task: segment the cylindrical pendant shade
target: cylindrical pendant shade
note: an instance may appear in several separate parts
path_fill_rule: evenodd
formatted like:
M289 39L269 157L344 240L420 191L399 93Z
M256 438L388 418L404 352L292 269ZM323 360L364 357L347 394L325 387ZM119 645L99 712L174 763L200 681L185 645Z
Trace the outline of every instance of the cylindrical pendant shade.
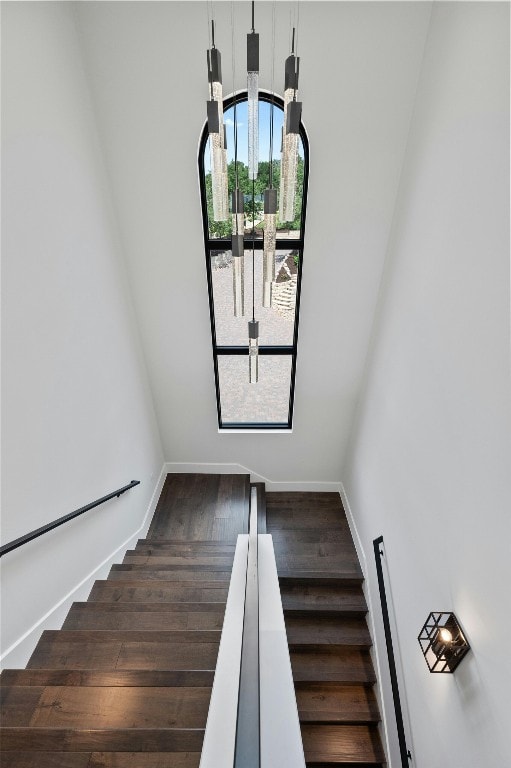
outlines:
M276 235L276 213L264 213L264 234L263 257L263 307L271 307L272 285L275 279L275 257Z
M284 117L282 143L280 186L279 215L281 222L294 221L298 158L298 148L299 134L295 133L287 133L286 128L288 117L288 109L293 99L294 92L292 88L287 88L284 95Z
M235 318L244 316L244 255L243 253L239 256L233 256L233 309Z
M258 173L259 141L259 125L258 116L259 112L258 103L258 72L247 72L247 79L248 101L248 175L250 180L256 180Z
M217 103L218 115L218 121L212 120L212 116L208 114L208 124L218 126L218 132L210 132L211 172L213 207L213 217L215 221L226 221L228 217L228 193L227 160L225 146L225 137L223 117L222 83L214 80L211 84L211 92L212 100Z
M249 342L249 383L257 383L258 379L258 347L259 325L258 321L253 320L248 322Z

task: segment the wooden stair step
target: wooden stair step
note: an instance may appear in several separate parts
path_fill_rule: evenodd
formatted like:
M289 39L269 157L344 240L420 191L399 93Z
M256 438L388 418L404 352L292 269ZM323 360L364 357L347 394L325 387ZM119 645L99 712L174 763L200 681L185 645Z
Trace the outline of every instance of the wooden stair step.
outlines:
M182 568L161 566L156 566L154 569L147 566L127 565L117 564L112 566L107 579L114 580L162 581L161 580L188 582L203 581L212 582L229 583L231 573L231 569L224 569L218 566L218 570L209 568L198 567L194 569L183 567Z
M354 764L379 765L384 761L385 757L377 729L369 726L319 725L311 724L302 724L301 729L305 758L308 765L327 764L345 764L346 762Z
M280 554L281 552L294 558L304 557L305 558L313 558L317 562L327 561L337 558L350 557L356 553L352 540L347 537L340 541L333 541L329 538L322 542L305 540L309 537L301 531L294 537L292 549L289 545L289 535L278 537L274 541L274 548L275 552Z
M295 685L302 682L326 682L352 684L372 685L376 682L376 678L370 656L368 651L346 648L341 650L316 652L299 651L290 649L291 663Z
M37 752L15 751L7 752L3 751L1 764L3 768L91 768L92 765L99 768L99 764L91 763L92 754L89 752L81 752L77 753L69 752Z
M300 722L359 724L379 723L380 717L377 702L372 688L361 685L351 685L308 683L299 683L296 687L296 696Z
M207 581L181 582L138 580L128 581L96 580L88 598L88 602L128 602L132 603L157 602L214 602L227 602L229 584L211 583Z
M344 513L340 510L334 508L319 510L315 510L307 509L303 510L289 509L276 511L273 507L267 507L267 532L272 533L276 531L311 529L316 529L319 527L335 529L345 518Z
M286 616L286 630L289 647L297 648L301 646L311 646L334 645L370 648L372 643L365 619L364 618L347 618L340 621L337 617L303 616L291 614Z
M70 728L89 729L122 728L205 728L211 693L210 687L153 687L149 688L56 686L42 687L8 686L1 689L2 727Z
M188 752L201 752L204 733L203 729L162 728L158 729L142 728L83 729L79 728L50 728L7 727L0 729L3 753L11 751L37 752L64 751L89 752L103 751L122 752Z
M188 555L198 555L206 557L225 556L233 557L237 545L228 543L208 542L203 543L195 542L187 542L175 543L164 541L153 541L142 539L137 542L134 550L130 550L131 553L164 554L179 555L183 556Z
M341 571L319 571L307 570L299 571L295 569L289 570L278 567L279 584L289 586L293 585L300 586L322 585L341 588L352 586L360 586L363 582L363 576L360 567L353 566L345 568Z
M309 509L312 505L315 509L332 507L337 508L341 505L341 500L339 494L335 492L313 491L292 491L280 492L266 492L267 505L273 508L286 508L291 505L293 509L299 509L302 507Z
M284 611L288 614L292 612L313 613L321 612L335 614L339 613L346 616L367 614L367 605L364 595L360 586L346 586L340 587L328 585L313 584L308 586L301 586L287 583L281 583L281 598Z
M220 573L225 574L228 579L232 570L232 564L198 564L191 562L178 564L165 562L165 559L157 558L153 561L152 558L141 557L143 562L114 564L111 571L140 572L145 572L150 571L156 574L160 572L167 572L177 574L175 578L179 578L178 574L184 574L184 579L189 572L199 575L206 573Z
M199 768L200 760L200 752L166 752L162 753L122 752L38 752L38 751L3 752L2 759L2 768Z
M222 630L225 604L205 603L110 603L85 602L87 603L73 603L62 628L68 630L92 629L147 630Z
M285 545L292 546L296 544L309 543L319 544L324 543L339 543L344 544L345 540L350 540L351 536L347 522L340 521L334 529L303 529L293 530L289 529L268 531L272 536L274 548L281 547Z
M220 636L220 631L117 631L103 630L56 631L46 630L43 634L27 665L28 668L98 669L105 670L134 669L170 670L215 669Z
M236 542L228 541L216 541L208 539L196 539L192 538L186 539L169 537L165 539L164 538L154 539L145 537L137 539L137 545L145 545L153 547L178 547L182 549L187 549L191 550L200 549L206 550L207 549L223 551L234 551L236 547Z
M165 552L159 553L144 553L131 550L125 553L123 560L123 564L138 565L146 565L151 567L162 565L179 567L183 566L190 567L200 567L207 566L210 570L221 566L222 570L227 569L232 570L233 559L233 555L209 555L189 554L179 555Z
M7 669L2 671L0 678L1 686L34 686L45 687L50 686L113 687L129 687L133 688L150 687L174 687L178 686L193 687L209 687L213 686L214 672L210 670L110 670L105 671L90 669L80 670L58 669Z

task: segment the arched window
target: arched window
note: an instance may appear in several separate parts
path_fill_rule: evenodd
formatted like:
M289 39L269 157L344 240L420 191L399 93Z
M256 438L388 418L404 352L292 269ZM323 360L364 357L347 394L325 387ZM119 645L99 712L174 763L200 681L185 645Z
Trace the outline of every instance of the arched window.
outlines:
M223 430L235 429L252 430L283 430L292 428L297 351L300 292L303 267L303 251L308 171L308 144L304 128L301 124L298 145L297 178L293 220L281 224L277 216L275 278L271 287L271 306L263 306L263 191L269 187L270 155L270 115L272 110L274 143L272 168L273 186L279 193L283 100L263 92L259 92L259 167L257 179L253 182L248 179L247 121L247 92L242 92L224 101L224 122L226 129L229 206L235 186L235 158L234 126L236 110L238 187L244 196L244 214L242 220L244 253L242 260L244 275L243 308L239 302L235 316L233 289L233 257L231 247L232 215L225 221L214 221L208 126L204 127L199 150L199 173L202 205L213 353L219 428ZM255 319L259 321L259 374L257 383L249 383L249 353L247 324L252 318L252 300L255 307Z

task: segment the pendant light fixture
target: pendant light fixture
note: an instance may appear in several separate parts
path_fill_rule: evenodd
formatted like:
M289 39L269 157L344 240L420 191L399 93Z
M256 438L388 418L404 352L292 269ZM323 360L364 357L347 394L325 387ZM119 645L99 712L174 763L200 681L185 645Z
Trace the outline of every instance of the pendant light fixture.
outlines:
M291 55L286 59L285 68L284 116L282 143L279 217L282 222L294 221L294 215L297 174L299 130L302 104L295 100L298 88L299 66L299 59L295 54L295 29L293 27Z
M231 3L231 15L232 55L231 60L234 103L234 155L235 187L232 194L232 226L231 249L233 260L233 312L235 317L244 316L244 238L244 197L243 192L239 187L238 160L238 133L236 93L234 31L234 7Z
M292 32L291 55L286 59L285 72L284 119L282 138L280 178L280 200L277 206L277 191L273 186L274 57L275 49L275 4L274 0L272 24L272 57L269 162L269 183L264 192L263 274L262 307L272 307L272 287L275 281L276 265L276 240L277 208L281 222L293 221L297 178L299 133L302 103L297 101L299 60L295 53L295 27ZM252 318L248 324L249 383L258 382L259 322L255 318L255 181L258 175L259 155L259 34L255 32L255 1L251 0L252 25L247 37L248 162L248 178L252 183L251 197L252 237ZM229 208L226 135L224 123L221 63L221 55L215 44L215 23L211 19L211 47L207 53L210 99L207 103L208 128L210 141L213 220L218 222L229 220ZM234 43L234 3L231 4L232 63L234 122L234 186L231 197L232 232L231 237L231 248L233 268L233 315L240 318L245 315L244 282L245 242L245 196L239 182L238 153L238 125L236 111L237 100L236 93Z
M274 113L274 61L275 39L275 4L274 2L272 18L272 56L271 89L272 99L270 108L269 173L269 186L264 193L264 210L263 257L263 296L262 303L265 308L272 306L272 286L275 280L276 258L276 229L277 207L277 190L273 188L273 135Z
M258 91L259 69L259 34L255 32L254 18L255 14L254 8L255 2L252 0L252 27L251 31L247 36L247 81L248 103L248 174L250 180L255 180L258 174L259 152L259 108Z
M233 295L234 317L244 316L244 211L244 202L243 193L237 186L232 195L232 208L233 232L231 240L231 244L233 260Z
M228 185L225 128L223 118L223 101L221 63L221 55L215 44L214 20L211 24L211 36L212 48L207 50L208 77L210 93L210 99L207 103L208 129L210 140L213 213L215 221L226 221L228 217Z
M252 180L252 321L249 321L248 326L249 360L249 383L258 383L258 352L259 322L255 320L255 180Z

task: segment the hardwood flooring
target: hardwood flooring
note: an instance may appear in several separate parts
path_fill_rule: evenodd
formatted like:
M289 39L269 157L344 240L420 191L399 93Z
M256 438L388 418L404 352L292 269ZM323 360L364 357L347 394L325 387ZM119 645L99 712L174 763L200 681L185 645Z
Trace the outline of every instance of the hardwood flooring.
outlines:
M273 537L304 748L307 765L322 768L329 766L383 766L385 759L378 732L379 714L373 688L376 678L369 653L371 642L365 618L367 607L362 588L362 574L339 496L325 493L266 493L266 529Z
M1 768L198 768L237 537L248 530L249 477L236 475L168 475L147 537L126 553L123 562L112 567L107 579L96 581L86 602L73 603L61 631L44 631L25 670L5 670L1 676ZM378 767L385 763L378 732L379 714L374 692L375 676L369 653L371 642L365 619L367 608L362 590L362 575L340 500L337 494L269 493L258 483L258 527L273 536L305 754L308 766Z
M73 603L61 631L44 631L25 670L5 670L1 677L1 766L5 768L198 768L237 536L248 528L249 479L245 476L168 475L147 537L126 553L122 564L113 566L107 579L95 582L87 602Z

